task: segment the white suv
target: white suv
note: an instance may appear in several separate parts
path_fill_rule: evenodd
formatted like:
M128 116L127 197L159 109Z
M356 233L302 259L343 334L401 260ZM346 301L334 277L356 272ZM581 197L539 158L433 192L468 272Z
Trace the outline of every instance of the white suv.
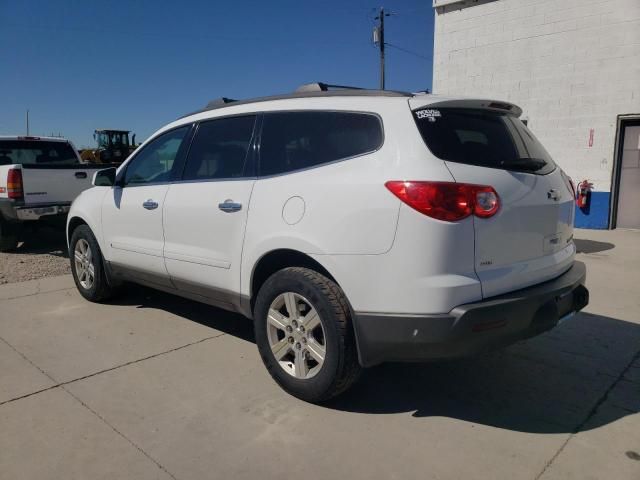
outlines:
M95 187L82 193L71 206L67 228L73 276L80 293L91 302L109 298L122 281L132 281L240 313L254 320L257 346L270 375L287 391L307 401L321 402L349 388L363 368L387 361L419 361L471 354L504 345L546 331L588 304L584 264L574 261L573 225L574 203L571 182L518 117L522 110L509 103L475 99L446 98L433 95L340 88L332 91L326 84L314 84L289 95L244 101L222 99L159 130L120 167L96 173Z

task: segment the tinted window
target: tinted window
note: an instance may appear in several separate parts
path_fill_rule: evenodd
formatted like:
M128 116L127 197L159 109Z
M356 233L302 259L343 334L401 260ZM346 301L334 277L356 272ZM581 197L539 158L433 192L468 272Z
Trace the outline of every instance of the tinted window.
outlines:
M65 142L28 140L0 140L0 165L21 164L61 165L74 164L79 163L77 158L76 153L69 143Z
M189 153L183 177L184 180L234 178L243 176L247 156L255 122L255 116L246 116L220 119L201 123L192 142Z
M185 136L189 130L190 126L186 126L171 131L161 135L153 140L142 149L127 165L124 178L125 185L139 185L149 183L170 181L170 173L180 147Z
M271 175L311 167L377 150L382 145L383 135L381 123L377 116L370 114L339 112L283 112L265 114L261 140L260 161L260 175Z
M421 134L430 151L440 159L455 162L488 167L544 174L554 171L555 165L546 150L521 121L512 115L497 113L476 109L440 108L426 108L415 111L414 115Z

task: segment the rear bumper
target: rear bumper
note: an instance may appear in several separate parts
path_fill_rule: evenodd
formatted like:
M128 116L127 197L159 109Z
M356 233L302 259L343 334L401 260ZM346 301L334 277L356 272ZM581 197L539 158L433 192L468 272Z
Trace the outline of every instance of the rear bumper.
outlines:
M54 215L65 215L69 212L70 204L54 204L50 205L44 205L35 207L22 207L16 208L16 215L19 221L27 221L38 220L43 217Z
M70 202L58 203L48 203L28 205L24 205L24 201L20 200L14 200L2 198L0 201L0 214L5 221L12 222L34 221L39 220L43 217L49 218L57 215L64 216L69 212L70 206Z
M366 367L389 361L421 361L460 357L508 345L517 341L537 335L554 327L561 321L585 307L589 300L589 293L585 286L586 268L582 262L574 262L573 266L562 275L550 281L531 287L477 302L461 305L443 315L403 315L356 313L354 320L360 363Z

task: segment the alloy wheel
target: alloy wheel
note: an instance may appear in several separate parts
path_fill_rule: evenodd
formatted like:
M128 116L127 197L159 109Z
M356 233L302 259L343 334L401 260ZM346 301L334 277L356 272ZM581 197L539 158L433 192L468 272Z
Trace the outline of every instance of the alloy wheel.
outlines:
M300 379L308 379L314 377L322 368L326 355L325 333L321 318L312 304L303 296L293 292L286 292L277 296L270 305L267 321L267 334L269 345L274 356L281 368L294 377Z
M93 257L90 245L85 238L80 238L77 242L74 251L74 259L76 275L80 284L85 290L89 290L93 286L95 279L95 269L93 263Z

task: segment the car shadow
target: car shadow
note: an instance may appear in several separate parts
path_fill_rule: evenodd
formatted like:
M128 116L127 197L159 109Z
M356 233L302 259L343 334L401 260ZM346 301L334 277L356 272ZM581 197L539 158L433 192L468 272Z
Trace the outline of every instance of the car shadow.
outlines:
M224 310L194 301L135 284L126 284L126 293L118 296L108 303L131 306L142 309L149 308L166 311L189 320L249 342L255 343L252 321L242 315Z
M33 255L47 254L64 258L68 258L68 253L64 228L57 228L44 226L28 232L24 237L24 241L20 243L16 249L10 253Z
M615 245L609 242L604 242L585 239L573 239L578 253L583 253L588 254L597 253L615 248Z
M640 402L635 401L632 409L625 403L624 408L610 408L594 417L595 409L640 349L640 325L599 315L580 313L570 320L547 333L499 351L453 361L424 364L385 364L369 370L355 387L329 404L330 408L351 412L385 414L409 412L416 418L444 416L505 429L533 433L572 433L584 427L588 419L588 428L595 428L640 411Z
M581 428L595 428L640 411L640 403L636 401L635 408L610 408L594 416L597 407L640 348L640 325L599 315L582 313L547 333L499 351L456 360L416 364L384 364L364 371L361 379L346 393L324 404L324 408L348 412L386 415L410 412L414 418L447 417L510 430L533 433L572 433ZM255 342L252 322L240 315L142 287L132 286L125 295L113 303L165 310L184 318L250 342Z

